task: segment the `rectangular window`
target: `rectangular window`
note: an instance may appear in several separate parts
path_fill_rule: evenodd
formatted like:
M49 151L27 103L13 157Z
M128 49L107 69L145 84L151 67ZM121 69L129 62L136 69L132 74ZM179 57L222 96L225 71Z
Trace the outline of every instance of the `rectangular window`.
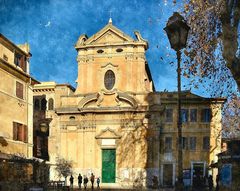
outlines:
M17 81L16 84L16 96L21 99L23 99L23 84Z
M166 122L173 122L173 109L166 109Z
M190 109L190 122L197 122L197 109Z
M172 150L172 137L165 137L165 147L164 148L165 152L171 152Z
M190 137L189 140L189 149L192 150L196 150L196 137Z
M181 119L182 123L187 122L188 122L188 109L181 109Z
M188 138L186 137L182 137L182 147L185 151L186 150L188 149Z
M210 138L208 136L204 136L203 139L203 150L209 150L209 149L210 143L209 145L210 141Z
M210 122L211 120L211 110L208 108L204 108L206 109L202 109L201 114L201 121L204 122Z
M27 144L28 140L27 126L16 122L13 122L13 140L26 142Z

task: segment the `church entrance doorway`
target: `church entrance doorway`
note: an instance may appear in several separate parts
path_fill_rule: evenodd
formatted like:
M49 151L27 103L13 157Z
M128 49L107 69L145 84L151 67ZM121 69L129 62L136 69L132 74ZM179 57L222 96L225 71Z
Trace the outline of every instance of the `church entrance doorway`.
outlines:
M102 182L105 183L115 183L116 169L116 150L114 149L102 149Z

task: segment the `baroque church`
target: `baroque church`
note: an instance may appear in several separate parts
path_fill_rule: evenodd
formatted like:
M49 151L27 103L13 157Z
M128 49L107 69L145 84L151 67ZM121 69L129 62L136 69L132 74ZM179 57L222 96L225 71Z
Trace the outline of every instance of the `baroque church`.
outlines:
M49 160L50 167L50 180L59 180L55 169L57 158L63 158L72 162L73 168L74 184L77 184L78 173L90 177L92 172L96 177L100 177L102 185L111 185L117 187L144 187L156 184L162 186L174 186L177 175L177 112L177 92L156 92L154 86L145 53L148 48L148 43L138 31L134 32L135 38L130 37L113 25L111 18L108 24L98 32L90 37L84 34L80 36L75 45L77 53L78 75L76 89L68 84L58 84L54 82L44 82L34 85L33 91L34 97L34 116L33 120L34 156ZM193 177L197 172L202 176L216 173L208 168L214 160L214 156L221 151L221 137L219 133L221 129L221 107L224 101L223 99L209 99L198 96L188 91L184 91L181 96L182 102L183 137L184 144L183 159L183 166L187 183L192 185Z

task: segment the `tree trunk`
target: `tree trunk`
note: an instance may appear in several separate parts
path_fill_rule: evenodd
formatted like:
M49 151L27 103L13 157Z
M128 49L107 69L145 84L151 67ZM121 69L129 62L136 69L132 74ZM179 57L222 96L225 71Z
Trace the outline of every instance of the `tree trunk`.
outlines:
M67 186L67 177L65 177L64 187L65 186Z
M230 3L226 0L225 8L221 15L222 28L222 32L223 36L222 35L223 49L223 57L227 63L227 66L231 72L237 84L239 91L240 89L240 60L239 55L236 55L238 50L238 30L239 26L240 8L240 1L238 0L235 3L233 2Z

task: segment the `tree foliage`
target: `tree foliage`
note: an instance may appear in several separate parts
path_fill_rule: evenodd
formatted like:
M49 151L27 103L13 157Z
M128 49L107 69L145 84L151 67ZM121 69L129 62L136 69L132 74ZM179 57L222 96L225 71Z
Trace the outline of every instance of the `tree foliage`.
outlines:
M184 52L189 59L184 62L184 76L188 78L196 77L195 86L200 82L201 83L205 81L209 90L215 92L215 96L222 95L225 91L232 93L237 90L233 87L236 81L239 91L240 87L240 62L239 37L239 32L240 28L239 24L240 14L240 0L208 0L204 1L200 0L186 0L184 11L189 25L191 29L188 41L188 47Z
M232 95L226 103L223 109L224 112L222 124L223 126L223 137L226 138L240 138L240 97L236 96L238 95Z
M63 158L58 158L56 164L55 170L57 171L59 178L64 177L66 180L66 177L72 174L72 162L67 160Z

